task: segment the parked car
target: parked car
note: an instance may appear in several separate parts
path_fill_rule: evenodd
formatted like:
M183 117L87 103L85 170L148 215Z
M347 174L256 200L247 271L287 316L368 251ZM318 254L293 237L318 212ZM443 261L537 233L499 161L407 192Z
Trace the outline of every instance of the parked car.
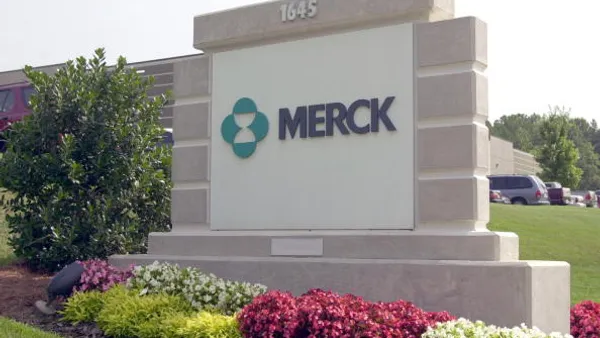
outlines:
M10 123L21 120L24 116L30 113L29 104L29 97L33 92L33 88L27 83L19 83L15 84L0 86L0 132L2 132L9 128ZM0 151L4 151L5 147L4 139L0 138Z
M571 203L571 192L570 188L561 187L563 186L558 182L546 182L545 185L548 191L549 201L550 199L550 204L555 205L566 205Z
M598 207L598 197L595 191L587 191L584 198L584 202L587 207L594 208Z
M502 195L502 193L498 190L490 190L490 203L496 203L507 204L511 204L510 200L506 197Z
M0 120L9 121L17 121L22 119L26 115L30 113L29 104L29 97L35 91L27 82L15 84L0 86Z
M527 205L550 205L547 188L542 180L538 177L534 175L490 175L488 178L490 182L490 189L499 191L510 200L512 204Z

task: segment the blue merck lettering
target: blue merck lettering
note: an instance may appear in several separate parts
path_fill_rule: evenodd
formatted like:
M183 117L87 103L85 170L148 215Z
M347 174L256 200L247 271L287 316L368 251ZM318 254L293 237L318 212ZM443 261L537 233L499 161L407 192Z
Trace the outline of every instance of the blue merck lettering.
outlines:
M344 123L347 116L347 109L344 104L340 103L330 103L326 105L326 136L334 136L334 125L337 126L339 131L344 135L348 135L350 133ZM337 116L335 113L337 110Z
M326 133L325 134L325 130L317 130L318 125L325 122L325 117L320 117L316 114L321 111L325 111L327 105L320 104L318 105L312 105L308 107L308 138L319 137L324 137Z
M299 127L300 129L300 138L307 138L307 107L301 106L297 108L293 118L292 117L289 109L283 108L279 110L279 140L286 140L286 130L289 130L290 138L294 138Z
M359 99L351 104L349 108L348 107L348 112L346 122L349 128L353 133L360 134L364 134L369 133L370 129L370 123L360 128L356 123L355 115L357 110L362 107L370 109L370 101L365 99Z
M379 132L379 120L383 123L388 131L396 131L396 128L390 119L388 115L388 111L390 107L395 99L395 97L387 97L381 106L379 106L379 99L375 98L371 100L371 132Z
M377 133L380 129L380 123L382 123L388 131L396 131L397 129L388 116L388 112L396 97L391 96L386 98L381 105L379 98L367 99L359 99L352 103L347 108L343 103L337 102L297 107L293 118L289 108L281 108L279 111L279 140L286 140L288 130L290 138L294 139L299 130L299 138L303 139L329 136L333 136L336 127L342 135L347 135L351 133L358 134ZM370 123L363 126L357 125L355 117L357 112L361 107L370 110ZM320 116L319 113L325 111L325 116ZM319 128L323 123L325 128Z

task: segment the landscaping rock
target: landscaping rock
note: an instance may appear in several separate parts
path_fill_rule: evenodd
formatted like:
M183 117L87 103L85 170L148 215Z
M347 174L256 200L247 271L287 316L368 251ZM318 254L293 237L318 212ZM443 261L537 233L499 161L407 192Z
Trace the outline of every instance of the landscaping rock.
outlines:
M74 262L65 267L61 270L54 276L50 282L47 290L48 298L50 302L54 301L58 296L66 297L70 296L73 291L73 289L80 281L81 276L85 270L83 266L79 262Z

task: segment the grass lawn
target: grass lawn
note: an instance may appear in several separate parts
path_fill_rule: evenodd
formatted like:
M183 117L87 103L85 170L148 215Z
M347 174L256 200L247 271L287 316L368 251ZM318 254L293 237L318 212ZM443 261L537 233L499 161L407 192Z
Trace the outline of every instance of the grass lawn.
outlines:
M520 241L520 260L550 260L565 261L571 264L571 300L573 304L583 300L589 300L600 301L600 209L555 206L549 207L519 206L492 204L491 209L491 222L489 226L490 230L513 232L519 235Z
M59 338L59 336L39 330L23 324L14 321L6 318L0 317L0 337L21 338Z

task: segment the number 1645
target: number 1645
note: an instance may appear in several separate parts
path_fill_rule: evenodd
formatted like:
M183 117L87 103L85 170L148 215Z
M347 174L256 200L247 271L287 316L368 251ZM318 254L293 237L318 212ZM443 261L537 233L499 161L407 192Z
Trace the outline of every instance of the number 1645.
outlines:
M280 8L282 22L293 21L298 18L304 19L311 18L315 16L317 12L317 0L301 0L282 4Z

